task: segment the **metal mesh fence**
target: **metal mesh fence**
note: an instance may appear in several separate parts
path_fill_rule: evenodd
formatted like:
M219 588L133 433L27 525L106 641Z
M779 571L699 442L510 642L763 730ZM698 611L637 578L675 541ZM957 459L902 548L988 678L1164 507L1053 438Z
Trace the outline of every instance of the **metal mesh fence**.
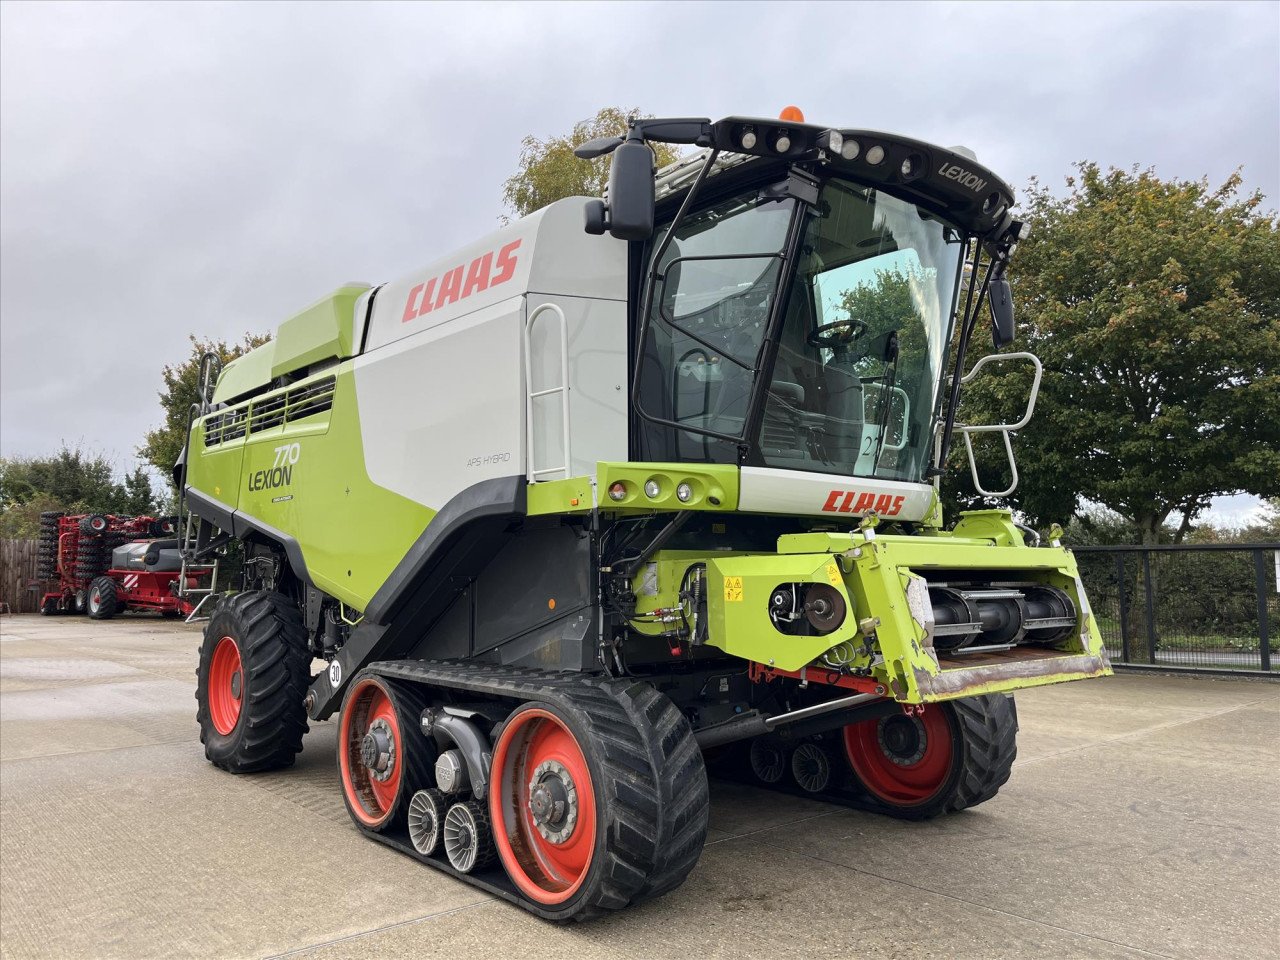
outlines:
M1215 544L1147 547L1078 547L1074 550L1091 605L1111 658L1118 663L1219 670L1271 671L1276 629L1280 622L1280 544L1219 545Z

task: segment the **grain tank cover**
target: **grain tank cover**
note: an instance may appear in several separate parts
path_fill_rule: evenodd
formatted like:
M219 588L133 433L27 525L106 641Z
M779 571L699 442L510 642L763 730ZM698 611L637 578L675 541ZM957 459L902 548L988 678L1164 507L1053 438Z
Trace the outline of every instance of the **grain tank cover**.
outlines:
M275 342L269 342L252 350L229 362L224 368L216 386L213 397L214 403L231 403L251 393L264 389L270 382L275 346Z
M282 323L275 338L271 375L273 379L298 371L324 361L346 359L354 355L358 348L354 341L354 306L357 299L371 288L366 284L347 284Z

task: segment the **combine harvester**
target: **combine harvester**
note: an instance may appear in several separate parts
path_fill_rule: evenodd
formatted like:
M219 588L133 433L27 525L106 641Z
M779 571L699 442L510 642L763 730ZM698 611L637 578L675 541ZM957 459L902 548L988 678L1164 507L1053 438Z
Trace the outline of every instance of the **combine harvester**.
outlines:
M889 134L809 125L790 107L780 119L646 120L578 150L584 158L612 154L608 199L565 198L407 277L375 287L347 285L281 325L274 340L218 370L212 357L179 475L190 513L183 540L186 562L199 564L235 538L246 552L242 591L220 599L206 628L198 671L198 718L208 760L233 773L291 765L311 721L338 715L338 768L350 817L369 836L549 919L588 919L676 888L698 860L708 824L707 760L732 777L914 820L989 801L1008 777L1015 754L1014 690L1110 673L1072 554L1015 523L1007 509L967 512L945 527L936 486L955 435L1010 434L1029 419L1041 367L1030 354L992 354L964 374L966 351L988 304L997 348L1014 337L1007 264L1025 228L1011 216L1012 190L962 148L946 149ZM983 364L1018 360L1036 368L1026 416L1009 425L958 424L960 389ZM654 176L653 141L702 148Z

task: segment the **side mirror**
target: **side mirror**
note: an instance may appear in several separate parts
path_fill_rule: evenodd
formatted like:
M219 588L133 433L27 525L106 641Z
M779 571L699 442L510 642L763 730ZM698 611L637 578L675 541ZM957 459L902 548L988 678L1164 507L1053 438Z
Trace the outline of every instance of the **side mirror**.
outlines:
M992 318L992 336L994 348L999 349L1013 342L1015 338L1015 323L1012 293L1010 284L1006 276L1002 275L997 279L988 282L988 301Z
M601 201L595 201L586 208L586 232L599 235L607 230L615 238L630 241L648 240L654 233L655 195L653 152L642 140L628 140L618 145L612 152L607 206Z

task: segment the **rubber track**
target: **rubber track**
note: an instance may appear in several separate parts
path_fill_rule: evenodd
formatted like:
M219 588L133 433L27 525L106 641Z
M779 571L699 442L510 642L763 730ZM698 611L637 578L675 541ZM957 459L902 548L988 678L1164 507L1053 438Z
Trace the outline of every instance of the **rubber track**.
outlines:
M686 718L672 702L647 683L581 673L550 673L533 669L482 664L471 661L388 661L372 665L362 672L510 700L514 704L538 699L586 716L592 738L599 747L613 795L602 798L608 811L606 823L612 832L605 849L601 883L595 896L571 915L581 921L661 895L680 885L695 865L705 842L710 798L702 756ZM419 856L404 835L365 833L550 920L568 919L564 912L546 908L521 896L499 867L482 876L459 874L442 858Z
M931 811L889 811L884 804L864 793L849 770L837 732L807 739L822 745L833 765L832 782L827 790L815 793L806 792L796 784L789 770L777 784L765 784L751 772L746 748L725 752L720 761L711 765L711 775L770 790L909 820L922 820L972 807L991 799L1009 778L1016 755L1017 716L1014 700L1002 694L989 694L951 701L964 747L963 765L951 796L946 803Z
M953 701L954 715L960 725L961 738L966 747L963 767L953 797L945 807L949 813L979 804L995 796L1001 786L1008 781L1016 754L1017 719L1013 699L1000 694L990 694Z
M221 600L205 630L213 628L221 613L229 613L241 629L237 637L242 659L256 678L243 706L246 726L238 758L221 761L208 757L214 764L233 773L254 772L292 766L309 725L304 703L309 681L310 655L300 613L295 605L279 593L260 591L237 594ZM205 729L208 711L199 691L208 681L198 676L197 702L202 744L206 741Z
M401 788L391 815L378 827L361 827L374 832L395 829L401 820L407 816L409 802L416 791L434 784L434 765L437 758L435 742L425 739L417 732L421 715L427 703L426 693L416 684L389 680L387 684L400 727L400 748L397 763L402 765Z

